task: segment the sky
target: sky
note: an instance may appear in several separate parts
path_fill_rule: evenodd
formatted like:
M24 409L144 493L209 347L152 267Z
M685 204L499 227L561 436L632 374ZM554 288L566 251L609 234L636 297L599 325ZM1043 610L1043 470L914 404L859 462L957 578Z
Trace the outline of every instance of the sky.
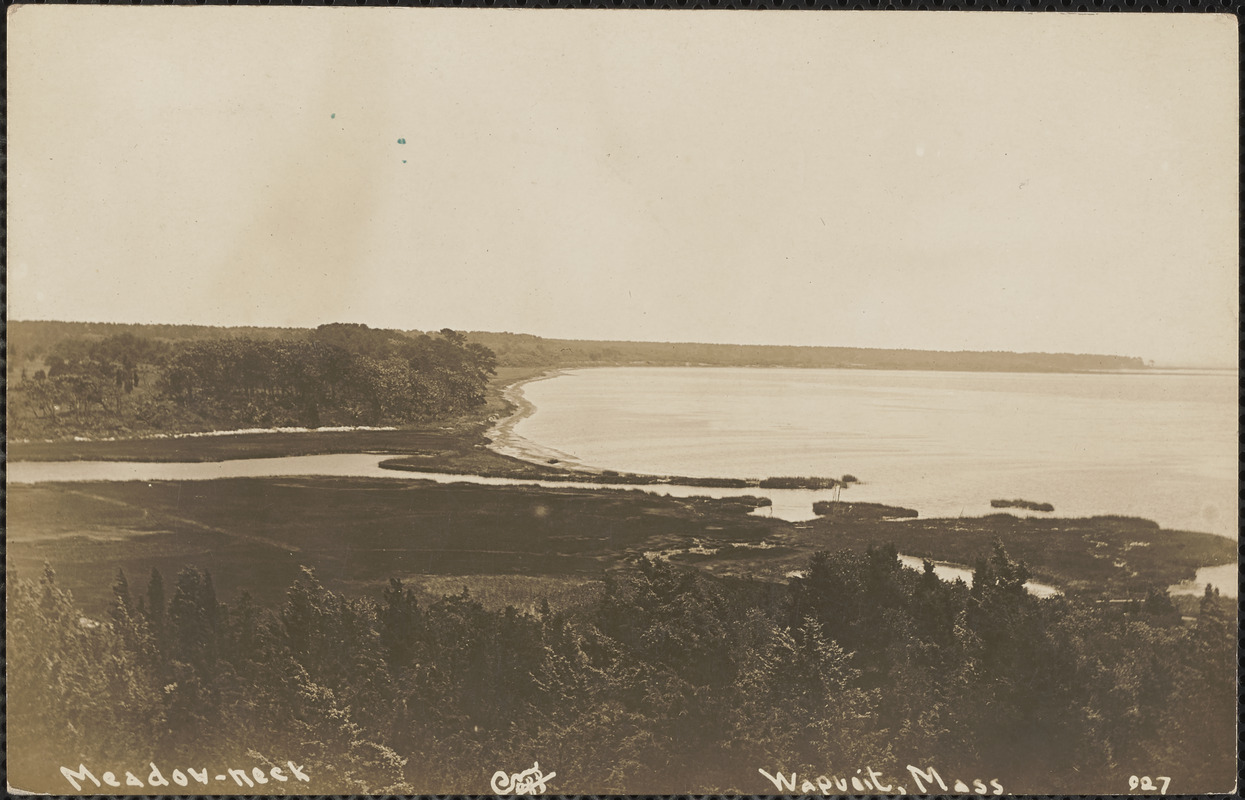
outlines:
M1237 32L1232 16L953 13L30 6L8 9L8 318L304 327L339 321L394 328L511 331L563 338L1099 353L1139 356L1162 365L1235 366L1238 352L1237 174Z

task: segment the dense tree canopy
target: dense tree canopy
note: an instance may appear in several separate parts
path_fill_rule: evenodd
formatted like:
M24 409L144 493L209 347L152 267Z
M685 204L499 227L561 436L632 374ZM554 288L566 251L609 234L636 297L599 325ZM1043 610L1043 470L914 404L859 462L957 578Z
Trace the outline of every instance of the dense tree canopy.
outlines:
M411 335L359 325L332 324L297 337L184 339L168 342L124 332L99 339L76 338L58 339L42 357L45 367L10 386L9 432L21 434L69 434L184 431L211 428L398 424L458 414L480 405L496 361L491 351L448 328L435 335Z
M1159 607L1114 608L1031 596L1022 589L1024 570L999 549L979 563L974 588L901 566L891 547L820 555L789 585L722 579L648 560L606 577L603 589L576 608L487 611L465 591L421 607L410 587L395 579L375 598L352 598L327 590L308 569L293 583L279 608L260 608L245 594L228 604L216 597L210 575L188 567L167 586L157 572L141 592L118 574L109 619L83 619L50 571L11 582L9 613L9 769L14 785L68 790L56 767L62 763L279 764L294 758L316 780L308 788L267 786L275 791L483 793L494 768L524 769L535 759L557 775L550 792L766 792L770 786L757 771L848 776L867 768L906 780L906 764L933 765L943 776L998 781L1009 793L1126 792L1128 775L1159 772L1172 778L1172 793L1232 786L1234 757L1235 640L1211 596L1193 625Z

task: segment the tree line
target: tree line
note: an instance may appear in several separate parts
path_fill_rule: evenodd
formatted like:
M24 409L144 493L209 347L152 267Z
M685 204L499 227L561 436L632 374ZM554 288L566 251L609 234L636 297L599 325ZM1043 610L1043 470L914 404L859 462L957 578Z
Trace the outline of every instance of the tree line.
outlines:
M867 767L898 778L907 762L950 775L997 780L1011 793L1119 793L1131 774L1168 774L1173 793L1231 787L1235 761L1235 641L1231 624L1209 593L1192 625L1159 600L1126 610L1062 599L1037 600L1022 588L1028 572L1000 548L977 562L972 587L901 566L893 547L815 554L802 576L786 584L719 578L648 559L606 577L601 591L574 607L488 610L464 591L421 606L411 587L394 578L377 597L351 597L328 590L306 569L278 607L261 608L246 594L221 603L209 574L188 566L169 587L155 570L140 588L118 573L107 619L84 619L51 571L11 579L9 602L9 766L12 784L64 792L59 764L213 765L234 762L281 765L291 758L312 777L312 785L267 785L264 790L324 793L485 793L494 770L520 772L538 760L545 772L557 771L548 791L601 793L766 792L770 786L758 772L853 775Z
M495 353L499 367L567 367L601 365L674 365L753 366L1035 372L1068 372L1101 370L1146 369L1147 363L1140 357L1103 354L1065 353L1021 353L1005 351L940 351L876 348L744 345L683 342L648 342L551 339L528 334L473 331L466 334L466 340L484 345ZM217 339L296 340L305 338L308 330L296 328L98 323L44 321L11 321L7 330L10 368L42 357L64 339L99 339L125 334L168 342ZM407 336L419 336L419 331L403 331Z
M491 350L448 328L436 334L412 335L355 324L329 324L293 337L162 340L125 331L100 338L59 338L40 357L42 366L30 374L27 368L9 384L9 432L16 435L63 435L99 433L176 432L217 428L400 424L458 414L480 405L496 362Z
M496 353L500 366L575 367L605 365L772 367L1028 372L1069 372L1107 370L1144 369L1148 366L1141 358L1121 355L992 351L935 351L927 350L814 346L748 345L676 342L605 341L550 339L527 334L469 331L468 338L487 346Z

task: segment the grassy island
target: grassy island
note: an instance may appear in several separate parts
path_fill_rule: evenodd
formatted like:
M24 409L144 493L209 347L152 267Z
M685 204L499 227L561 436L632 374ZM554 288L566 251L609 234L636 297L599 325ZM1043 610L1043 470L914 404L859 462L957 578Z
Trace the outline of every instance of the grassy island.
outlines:
M996 508L1014 508L1039 512L1045 512L1050 513L1054 511L1054 506L1049 503L1041 503L1020 499L1014 499L1010 500L1002 499L995 499L991 501L991 507Z

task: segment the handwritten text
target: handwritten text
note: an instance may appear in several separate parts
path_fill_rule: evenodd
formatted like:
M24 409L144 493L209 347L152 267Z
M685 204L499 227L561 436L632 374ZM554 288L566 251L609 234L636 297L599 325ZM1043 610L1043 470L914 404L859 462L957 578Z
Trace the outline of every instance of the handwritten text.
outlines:
M190 785L207 786L213 782L233 782L238 787L252 788L272 782L279 784L291 781L311 782L303 767L287 760L287 767L272 767L267 769L257 766L247 769L230 768L210 775L207 768L175 768L166 777L163 771L153 763L149 762L150 770L143 778L128 770L119 778L120 770L101 772L98 778L85 764L80 764L76 770L61 765L60 771L77 792L85 786L92 785L97 788L108 787L164 787L173 784L184 788Z
M1128 782L1130 791L1152 792L1156 791L1161 794L1166 795L1171 779L1167 776L1154 776L1156 777L1131 775ZM1161 786L1157 785L1156 781L1161 783Z
M855 774L842 777L821 775L800 781L796 772L786 776L781 770L772 774L763 769L759 769L760 774L769 780L779 792L790 794L802 794L844 794L848 793L891 794L905 795L910 792L898 781L887 777L881 772L870 767L856 770ZM1004 789L999 780L990 780L988 785L984 780L974 779L969 782L955 780L948 784L934 767L923 769L908 764L906 769L917 789L912 794L926 794L934 786L942 793L1003 795Z
M544 793L548 781L557 775L555 771L545 775L541 772L538 762L534 762L533 767L520 773L509 774L501 769L494 773L491 780L491 787L496 794L523 795L538 795Z

